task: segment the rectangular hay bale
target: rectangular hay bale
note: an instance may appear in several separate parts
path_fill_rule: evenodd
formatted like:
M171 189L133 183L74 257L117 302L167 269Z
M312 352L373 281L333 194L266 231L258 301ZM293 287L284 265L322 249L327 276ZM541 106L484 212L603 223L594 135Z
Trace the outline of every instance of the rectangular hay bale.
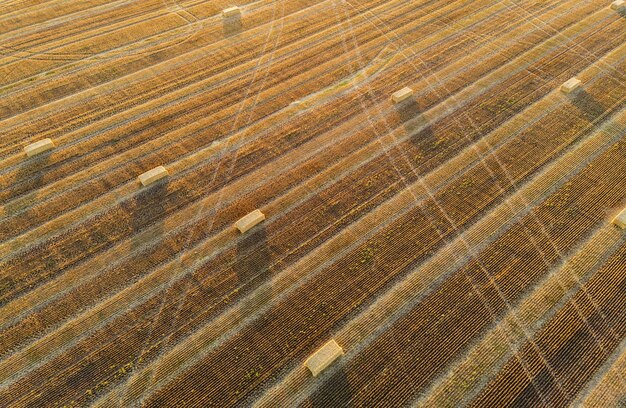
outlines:
M626 228L626 209L623 209L612 221L612 223L622 229Z
M611 5L611 9L618 11L625 9L626 9L626 1L622 0L615 0Z
M230 7L223 10L223 16L226 17L232 17L240 14L241 12L240 8L236 6L232 6L234 7Z
M24 147L24 151L28 157L31 157L46 151L53 149L55 146L51 139L48 138L41 140Z
M146 186L155 182L169 175L168 171L163 166L159 166L142 174L138 178L143 186Z
M319 349L305 361L304 365L310 370L314 377L320 373L342 355L345 354L343 350L334 339L332 339Z
M257 209L246 215L240 219L235 223L236 228L242 233L244 233L252 228L261 222L265 220L265 215L258 209Z
M397 104L407 99L412 96L414 92L411 88L407 87L404 88L392 94L392 100L394 104Z
M567 81L561 86L561 91L564 93L568 94L580 87L581 81L576 78L572 78Z

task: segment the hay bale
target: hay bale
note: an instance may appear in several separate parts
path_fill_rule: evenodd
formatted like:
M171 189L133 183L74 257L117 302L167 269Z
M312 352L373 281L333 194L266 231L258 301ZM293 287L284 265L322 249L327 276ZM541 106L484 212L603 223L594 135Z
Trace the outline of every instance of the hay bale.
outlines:
M223 10L223 16L226 17L231 17L236 16L241 14L241 10L239 7L235 6L231 7L230 7Z
M163 166L159 166L142 174L138 178L143 186L149 185L169 175L168 171Z
M624 0L615 0L611 5L611 9L615 10L616 11L620 11L626 9L626 1Z
M47 138L31 144L23 148L25 153L26 153L27 157L31 157L46 151L53 149L55 146L51 139Z
M581 84L580 80L576 78L572 78L567 81L561 86L561 91L566 94L568 94L579 88Z
M332 339L319 349L305 361L304 365L310 370L314 377L316 376L335 361L339 357L344 354L343 350L334 339Z
M259 210L257 209L238 220L235 224L236 228L242 233L244 233L252 228L256 225L265 220L265 215Z
M626 209L623 209L612 221L612 223L622 229L626 228Z
M397 104L407 99L412 96L414 92L411 88L407 87L404 88L392 94L392 100L394 104Z

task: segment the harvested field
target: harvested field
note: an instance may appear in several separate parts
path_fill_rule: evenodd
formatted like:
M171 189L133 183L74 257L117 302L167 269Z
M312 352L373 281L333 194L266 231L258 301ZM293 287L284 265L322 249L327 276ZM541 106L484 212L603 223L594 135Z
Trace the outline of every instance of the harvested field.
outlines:
M195 0L37 1L5 1L0 14L0 407L246 406L271 407L418 406L618 406L626 401L626 234L610 222L626 203L626 11L611 9L609 1L539 0L526 1L460 0L261 1L237 4L242 12L224 15L232 2ZM319 359L323 371L313 376L304 362L326 343L334 347ZM248 231L236 222L257 209L263 214ZM578 90L562 93L561 85L573 76L582 81ZM414 91L405 101L394 101L391 94L408 86ZM41 140L46 146L27 155L23 149ZM137 177L156 168L154 180Z

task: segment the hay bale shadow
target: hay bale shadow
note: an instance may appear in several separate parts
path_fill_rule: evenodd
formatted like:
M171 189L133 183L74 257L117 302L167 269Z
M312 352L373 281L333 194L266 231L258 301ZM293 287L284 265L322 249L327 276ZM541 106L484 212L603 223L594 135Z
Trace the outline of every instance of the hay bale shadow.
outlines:
M236 258L233 267L236 274L239 285L245 287L244 292L250 292L262 287L264 282L270 276L271 256L268 246L267 232L264 223L261 223L240 237L237 243L237 247ZM246 300L241 303L241 310L244 315L252 314L257 310L270 302L272 297L272 289L268 286L261 291L258 295Z
M417 102L414 98L410 98L406 100L395 105L395 109L403 123L410 123L414 119L422 113L420 108Z
M601 116L606 110L605 106L600 103L591 95L583 89L579 89L566 96L569 100L582 114L588 122L592 122Z
M23 161L19 165L14 185L20 183L27 182L31 183L28 189L24 194L29 194L34 193L45 185L44 176L46 173L46 169L50 163L50 157L53 151L49 150L30 158L25 157ZM5 211L6 215L10 217L15 212L20 209L7 204ZM9 185L7 189L11 189ZM32 201L36 203L36 199Z
M322 380L322 384L318 388L311 396L310 399L311 407L321 408L330 407L334 407L338 408L349 407L353 405L351 402L353 395L347 376L343 368L340 368Z
M424 126L425 119L422 110L417 102L413 97L396 105L395 108L397 113L406 132L411 135L408 141L421 151L426 151L431 144L435 143L435 136L430 125Z
M136 236L145 228L152 227L154 232L148 239L152 241L163 236L164 232L164 225L166 210L166 197L168 194L168 179L165 178L152 185L143 188L136 196L133 200L132 207L132 214L130 226L133 237L131 241L131 250L138 248L145 242L145 238Z
M240 13L236 15L223 17L223 32L225 37L230 37L240 33L243 31L241 16Z
M49 164L52 151L47 151L31 158L26 158L20 163L17 174L16 181L18 183L25 180L29 180L30 184L28 191L20 195L32 195L25 209L24 214L26 217L33 210L32 206L38 204L37 194L37 190L45 186L44 176L46 173L46 168ZM12 217L18 212L25 208L17 202L18 203L8 203L2 207L1 215L8 219ZM12 231L7 230L0 231L0 241L7 241L11 237ZM10 246L10 251L19 248ZM12 191L9 185L7 190Z

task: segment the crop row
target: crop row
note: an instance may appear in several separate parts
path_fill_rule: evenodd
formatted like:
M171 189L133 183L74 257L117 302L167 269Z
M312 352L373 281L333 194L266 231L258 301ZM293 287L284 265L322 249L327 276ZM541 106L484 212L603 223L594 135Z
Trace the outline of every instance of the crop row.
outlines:
M38 322L44 325L49 324L60 316L65 316L63 311L69 308L60 306L70 301L74 308L88 299L92 300L102 297L94 295L102 288L110 290L117 286L111 283L119 280L103 279L107 283L96 284L92 282L82 287L68 299L63 299L62 304L56 303L38 313L35 320L29 319L29 324L22 323L15 326L20 333L15 337L9 333L4 332L4 339L10 344L12 338L31 338L24 330L34 330L33 322ZM149 266L161 263L163 248L167 249L170 254L180 250L179 246L168 244L158 248L147 257L145 253L140 257L134 258L123 267L117 269L114 276L127 279L130 273L137 276L138 271L143 272L150 270ZM283 175L280 180L275 180L271 188L265 188L261 197L271 197L278 187L278 186L295 181L288 175ZM231 213L224 210L226 214L221 222L226 222L237 214L237 206ZM170 243L182 244L184 234L180 234L169 240ZM159 194L155 194L155 199L146 203L147 209L155 206L159 199ZM334 146L332 150L341 150L352 142L347 139L345 147L341 145ZM312 166L314 170L319 167L314 160L307 165ZM322 162L328 159L323 156L319 158ZM198 237L194 237L190 242L196 242ZM203 228L199 228L195 231L203 231ZM341 189L335 188L333 190L339 191ZM141 266L147 261L146 266ZM185 234L190 233L186 229ZM206 223L202 221L201 226ZM82 298L82 302L77 301Z
M180 239L175 239L171 241L169 242L180 242ZM147 206L148 207L152 208L153 207L150 202ZM229 216L224 219L225 221L223 222L227 222L227 218L228 219L231 217ZM156 195L155 201L158 201L159 199L158 195L157 197ZM232 215L234 216L236 212L236 207L235 210ZM154 211L160 211L157 209L158 210L153 209L151 210ZM130 267L134 264L130 263L129 266ZM143 270L143 268L139 268L137 269L142 270ZM137 268L131 268L136 270ZM154 265L154 262L150 262L153 263ZM183 236L182 234L181 237ZM149 259L151 258L146 258ZM143 258L145 258L144 256ZM158 263L157 261L156 263ZM410 145L409 146L410 148Z
M585 387L585 389L580 391L575 403L579 402L581 406L585 407L610 406L618 406L623 399L623 373L626 372L626 353L622 344L615 352L615 356L605 363L603 367L597 371L594 377L588 382L595 387Z
M520 350L518 359L511 359L493 380L473 402L473 406L518 404L528 406L545 404L556 407L567 407L573 402L573 398L610 354L614 351L626 334L626 317L623 312L626 305L626 276L624 272L624 261L626 257L626 248L622 247L580 290L534 337L532 347L527 344ZM523 363L527 368L529 375L519 366ZM537 357L539 351L542 358Z
M64 5L64 7L60 7L51 0L44 1L28 0L23 1L14 1L5 3L6 8L0 18L2 30L1 32L4 36L13 31L39 23L43 23L47 20L58 18L73 13L86 11L94 7L102 6L110 2L105 0L92 0Z
M465 405L475 397L487 381L495 377L500 369L529 338L529 334L533 334L559 311L563 303L594 275L624 245L625 237L613 225L605 223L584 244L569 251L563 264L554 268L541 283L532 288L531 292L491 328L469 352L450 366L446 367L445 372L426 390L422 392L420 398L413 404L421 407L436 406L456 406Z
M586 118L566 113L576 108L569 107L524 134L528 143L511 145L505 152L497 152L501 162L509 166L507 174L491 172L482 167L466 177L470 182L437 195L437 202L413 211L389 229L396 230L392 236L374 240L346 259L341 260L306 284L262 317L263 331L256 324L239 332L230 340L210 353L205 360L168 385L163 394L170 398L184 398L181 394L188 390L187 381L197 377L198 371L221 372L220 365L225 364L230 367L227 374L230 381L207 379L210 383L196 383L197 387L206 386L203 403L212 400L238 398L243 391L233 387L236 378L243 378L241 370L256 366L261 360L266 369L261 377L271 375L271 369L280 365L319 333L323 332L346 311L352 309L393 276L419 259L428 249L435 249L440 235L445 238L484 209L500 195L498 189L511 187L510 183L525 177L528 171L525 166L532 168L551 157L554 151L541 144L563 145L577 136L579 127L576 123L588 123ZM456 315L447 315L433 331L441 327L482 327L476 321L487 313L478 296L445 289L449 285L459 285L467 290L467 276L471 277L474 285L492 291L491 297L498 293L485 279L481 267L497 272L498 289L510 300L525 285L519 285L521 277L504 277L511 271L523 272L525 280L535 277L544 269L539 265L531 265L529 260L540 255L524 235L524 228L538 228L532 214L527 225L521 224L492 246L493 266L483 263L470 266L447 282L437 294L453 301L441 299L431 310L436 311L459 307L458 314L467 313L477 308L475 316L463 323L442 325ZM378 397L385 395L379 387L406 395L407 387L416 387L414 383L398 376L400 384L377 375L363 375L365 368L361 367L356 372L364 379L377 379L378 383L362 388ZM382 370L385 366L375 362L406 362L406 358L392 358L374 345L376 352L367 355L372 367ZM247 357L235 352L245 344L253 345L262 338L261 342L282 345L281 349L256 347ZM464 337L449 335L444 337L432 336L433 344L441 344L443 350L455 351L456 347L446 347L446 341L460 341ZM618 199L617 194L607 194L594 202L594 206L612 207ZM615 97L606 95L607 89L600 86L593 90L586 90L601 101L609 101ZM566 219L576 215L575 206L569 203L568 210L556 214ZM573 224L583 230L589 227L590 217ZM414 342L426 333L413 327L411 331ZM503 246L502 241L521 238L525 245L512 244ZM590 195L599 192L588 189L587 183L578 183L578 187ZM542 224L564 229L568 226L546 220ZM391 342L399 340L392 330L384 338ZM435 374L434 367L422 364L425 373ZM528 154L536 160L510 160ZM503 304L493 297L493 308L504 308ZM415 326L415 319L410 315L402 321ZM570 239L580 238L582 234L562 234ZM427 346L422 351L439 361ZM550 248L552 241L543 236L543 243ZM616 99L620 100L626 90L621 87ZM414 371L409 369L404 372L417 380ZM393 350L407 350L409 344L404 344ZM544 206L549 209L548 204L561 198L557 195ZM613 177L621 171L616 162ZM610 155L619 157L620 151L613 150ZM571 194L570 199L581 198L580 194ZM474 304L460 307L466 300ZM425 328L430 320L422 318ZM187 393L189 403L195 396ZM545 257L557 255L546 251ZM379 255L362 257L371 252ZM514 267L523 261L525 267ZM577 178L585 181L586 174ZM469 328L461 331L469 335ZM285 334L284 328L289 328L290 332ZM597 166L591 169L599 173Z
M358 57L357 51L353 50L346 53L339 39L322 45L315 42L316 46L292 56L290 64L278 63L277 59L265 74L262 84L249 86L250 78L242 74L254 68L253 62L237 69L238 73L232 78L233 72L194 84L200 88L192 92L182 89L167 96L166 100L156 100L136 111L126 112L120 117L112 117L104 123L88 128L89 133L96 132L96 136L51 155L50 160L41 166L23 166L8 173L4 180L12 189L4 191L3 196L15 197L45 183L50 183L100 162L109 155L125 153L130 146L134 147L148 141L160 141L160 146L151 152L155 157L158 152L161 161L168 160L168 149L176 148L176 143L184 142L188 153L208 145L214 140L232 133L234 127L248 125L285 107L293 99L289 98L296 88L299 95L317 91L338 81L354 72L345 67L347 59ZM370 29L360 41L365 46L358 48L364 59L374 56L386 44L381 39L374 41L372 47L368 44L373 38ZM420 27L426 32L431 32L437 28L430 20L411 22L407 40L414 41L421 32ZM258 95L258 99L251 105L249 101L241 106L241 88L246 89L247 95ZM146 155L140 148L133 150L132 158L136 160ZM155 122L153 116L147 113L156 111L168 121ZM304 65L318 66L309 72L301 73ZM35 171L45 171L44 176L33 176ZM288 56L282 55L279 62ZM205 89L208 84L212 89ZM97 131L104 126L104 131ZM82 136L74 135L71 139Z
M33 93L33 85L41 85L38 79L52 80L59 85L68 85L70 89L58 89L59 96L62 97L137 71L149 66L212 44L225 38L217 3L195 2L195 7L191 4L171 15L186 19L193 23L172 29L164 26L159 34L147 37L145 41L136 41L136 37L144 37L143 31L136 28L137 19L121 20L129 26L111 30L107 27L94 33L83 43L86 48L97 46L106 48L98 53L74 55L64 52L62 41L37 55L34 53L23 60L6 64L1 72L7 76L7 89L13 93ZM260 28L271 23L276 16L277 9L275 4L258 2L257 6L246 12L246 26L248 30ZM320 2L302 1L285 6L285 15L299 12ZM125 41L118 43L93 37L102 32L127 33ZM80 24L81 16L70 16L70 20L63 23L67 26L73 22L72 17ZM80 79L80 72L92 80L91 84ZM112 68L114 60L122 64L117 70ZM24 107L34 107L38 104L26 103ZM54 88L54 83L49 83L45 89ZM234 46L240 43L231 39L230 44ZM158 12L152 16L162 16L163 12ZM46 34L50 34L50 28L46 27ZM152 58L144 58L152 53ZM143 16L148 20L150 15ZM99 73L98 68L104 68ZM68 38L76 40L74 36ZM23 54L29 52L24 49Z
M121 112L157 97L210 78L240 65L240 72L254 72L259 58L279 52L286 54L300 49L302 40L314 40L334 32L335 25L328 26L327 21L333 17L334 8L324 3L309 9L302 15L298 13L274 21L276 10L263 11L264 20L273 21L268 26L264 25L244 31L234 44L228 39L200 44L181 53L172 48L161 51L166 56L152 55L149 59L144 56L130 68L125 67L122 59L115 59L118 75L107 72L107 62L90 67L90 71L79 73L89 78L91 70L100 75L106 75L107 80L93 81L97 86L90 85L80 92L72 94L69 99L55 100L65 96L61 82L51 81L52 89L34 89L35 95L17 94L7 100L7 105L15 109L25 100L42 106L7 120L7 140L3 140L3 144L21 142L24 134L33 131L48 137L56 137L105 117ZM385 5L390 21L402 16L402 11L412 16L423 16L424 9L412 9L398 2ZM373 0L366 3L363 12L385 3L380 0ZM308 5L304 0L300 0L295 4ZM367 20L361 17L361 23L367 25ZM359 11L353 11L350 15L358 15ZM68 112L60 110L62 105Z
M149 116L121 128L115 128L101 134L87 143L75 146L66 153L60 154L70 156L45 168L45 176L22 181L11 180L22 175L26 169L19 169L6 175L7 183L11 183L11 189L5 191L4 195L16 196L26 191L33 190L39 185L63 179L73 172L78 171L112 154L118 155L128 149L153 138L155 134L160 135L161 147L155 150L147 150L150 146L143 149L133 149L136 167L155 165L173 160L186 152L194 151L209 144L214 140L232 131L232 121L240 115L237 103L240 97L238 91L246 83L241 79L222 89L214 91L209 95L199 95L185 103L179 103L160 113L169 120L156 123ZM255 115L249 114L247 121L257 120L271 114L286 105L291 100L284 95L286 89L299 87L314 92L339 80L347 73L340 67L344 61L344 56L338 64L326 64L322 58L329 58L328 52L316 57L317 51L307 51L287 66L279 64L268 73L268 83L263 86L271 89L258 95L264 103L254 103ZM16 225L26 228L45 215L49 219L58 213L40 203L40 211L30 211L28 215L20 217L13 216L12 225L6 227L8 231L20 232ZM74 197L57 197L57 202L64 203L59 211L67 211L77 197L74 193ZM318 65L318 68L304 74L307 82L301 80L302 75L297 75L305 62ZM175 144L176 137L164 142L162 135L169 135L174 130L177 138L184 137L183 143ZM198 122L211 125L211 135L207 137L206 131L198 131ZM96 195L89 190L79 195L81 203ZM372 48L362 51L365 56L375 54L379 49ZM175 130L190 123L194 123L194 129ZM110 139L117 134L118 140L114 146L110 146ZM254 95L261 90L254 86L250 90L250 94ZM108 179L107 186L111 187L120 184ZM149 158L142 157L141 150L150 152ZM124 133L129 136L119 139L119 133ZM37 194L37 200L41 201L42 197ZM295 77L291 80L286 80L291 76ZM127 170L118 168L118 172ZM98 188L99 194L104 192ZM108 148L102 149L102 144Z
M618 124L623 124L626 117L626 112L613 117L580 141L570 150L535 176L478 221L424 263L419 265L390 290L376 299L374 305L360 312L338 331L333 331L332 335L349 353L342 358L343 363L357 353L394 321L421 300L424 292L472 259L473 254L477 253L499 237L513 224L584 168L594 159L621 138ZM493 330L497 335L481 339L481 349L471 351L478 358L472 358L465 364L455 369L455 374L438 385L439 400L427 402L425 406L460 406L459 401L442 403L442 398L448 401L460 395L472 382L481 379L474 376L477 372L475 363L483 364L486 358L492 358L494 351L500 352L507 346L499 339L500 325ZM298 368L272 381L277 383L256 402L264 406L294 406L324 382L310 382L304 370ZM619 230L605 223L600 237L594 237L592 248L580 249L580 256L585 264L602 257L599 251L611 253L623 243L623 239L614 243L620 236ZM564 271L550 272L551 283L532 299L525 298L524 303L532 309L531 317L522 311L524 318L535 318L538 306L554 300L559 284L570 284L570 279ZM376 224L383 214L399 213L401 207L395 198L366 216ZM549 110L550 98L526 110L524 117L532 122L534 114ZM343 246L350 243L349 235L358 236L367 231L367 226L359 227L360 222L343 232ZM580 273L581 262L575 261L567 266ZM595 78L596 74L589 70L580 78ZM508 124L502 132L516 132ZM431 186L430 174L423 182ZM193 344L186 342L186 349L194 349ZM302 390L300 394L292 394L294 389ZM220 326L227 326L220 318ZM409 188L419 195L419 191ZM319 259L327 258L322 255Z
M119 26L125 27L142 18L147 22L163 24L163 30L168 29L169 24L162 17L170 17L175 25L181 25L180 18L163 7L163 2L156 0L150 0L145 2L116 7L91 9L88 14L73 15L69 20L63 19L58 22L50 22L43 27L32 30L19 30L20 35L7 38L3 41L2 47L11 55L28 53L34 57L44 58L60 45L67 47L80 41L84 37L116 31ZM62 48L63 52L53 52L55 56L61 55L66 56L72 55L72 51ZM13 61L7 58L2 65L8 65ZM144 30L148 34L151 30ZM18 65L25 64L20 61ZM109 41L104 41L105 45Z
M407 259L402 259L397 255L405 250L412 250L412 256L420 256L419 254L415 254L413 245L417 245L412 241L408 239L405 241L395 242L392 248L388 252L380 248L380 256L386 258L379 261L373 259L369 256L370 252L365 250L365 256L363 251L358 251L350 257L352 262L338 262L329 270L324 271L324 277L316 277L313 282L308 282L298 293L299 299L292 299L284 302L295 308L302 304L303 311L308 308L307 303L300 303L304 300L301 298L307 298L309 302L312 302L316 294L323 293L333 294L337 291L343 292L341 298L336 302L348 302L351 298L346 295L357 288L380 288L381 282L381 276L386 276L383 280L391 278L391 273L387 268L395 266L395 272L398 273L397 267L404 263L404 268L400 268L401 270L406 268ZM451 234L453 230L446 220L444 213L452 217L457 217L457 215L446 209L451 209L459 205L463 205L463 203L459 203L459 195L467 197L467 192L473 189L480 190L484 189L486 184L491 184L486 182L490 177L483 169L474 173L479 180L482 179L482 187L478 188L479 184L469 184L465 186L466 191L462 191L466 194L453 194L452 190L447 193L452 197L448 198L444 194L436 200L447 207L443 209L436 208L436 205L431 204L425 209L421 209L415 210L410 213L408 218L414 217L416 222L407 223L407 218L404 218L396 223L392 228L402 230L398 232L394 231L394 236L399 236L406 237L413 236L422 240L429 239L432 241L421 242L425 245L417 247L428 249L429 243L432 248L437 247L437 232L429 218L433 217L438 212L439 221L437 222L441 228L440 233L444 234ZM338 279L356 279L358 276L345 276L345 269L343 275L341 272L342 266L352 265L349 275L358 275L359 279L374 280L371 284L364 284L353 286L344 282L338 286L336 281L335 286L329 287L333 282L331 281ZM272 319L263 319L264 323L263 327L276 327L280 326L293 328L293 331L296 332L297 326L303 324L301 323L295 326L288 324L285 326ZM556 137L562 133L562 129L555 128L554 123L547 121L543 125L545 126L550 125L552 134ZM336 306L325 311L326 316L332 314L336 318L342 315L338 310L335 311L337 303L331 302ZM272 313L272 315L278 319L285 319L288 317L282 317L289 315L290 320L296 316L283 310L282 314ZM514 146L517 148L511 148L509 153L514 157L519 155L520 149L524 149L524 146ZM539 127L539 130L533 135L538 139L543 138L546 133L543 128ZM458 215L459 219L458 222L452 221L456 224L469 221L462 216ZM475 197L481 202L485 202L485 206L494 199L486 200L481 197ZM246 332L234 337L237 339L243 338L243 334L251 335L246 329ZM518 169L518 177L522 177L526 174L520 169ZM376 262L377 268L372 270L370 262ZM270 331L271 332L262 334L277 335L281 332ZM576 128L570 123L564 123L562 126ZM431 233L421 234L420 232L430 228ZM557 146L563 143L564 140L553 141ZM280 341L276 338L274 344L283 344L284 340ZM547 159L553 151L548 151L544 153ZM566 134L561 137L567 138L571 138L575 136ZM605 94L604 97L610 99L615 96ZM579 118L579 121L585 122L588 118ZM409 260L409 263L414 263L416 258ZM317 319L320 317L316 315L310 319ZM514 169L509 169L509 177ZM479 210L474 210L474 214L479 214ZM261 350L261 352L270 352L270 350ZM291 339L286 339L293 346ZM363 262L363 256L368 259ZM340 271L333 271L338 267ZM260 333L253 337L263 335ZM237 366L237 371L242 367ZM255 325L255 329L259 329L259 327ZM296 337L300 336L297 334L293 333ZM219 353L211 353L212 356ZM488 190L483 193L490 193ZM537 153L533 154L536 158ZM360 293L365 290L359 290ZM377 252L376 248L373 252ZM364 298L359 296L361 300ZM530 164L527 161L526 165ZM326 281L323 280L325 276ZM307 334L307 341L309 336ZM421 222L416 221L421 220Z
M313 136L308 132L304 132L305 127L300 127L296 120L295 123L289 125L282 129L284 136L280 135L275 136L277 140L272 141L273 148L271 154L268 155L268 149L256 146L257 145L246 146L246 150L251 151L252 155L247 155L245 151L239 151L238 167L232 175L231 180L264 162L267 162L277 155L281 148L288 150L294 145L298 145L302 143L302 138L310 139ZM197 188L182 192L176 188L176 184L181 185L186 181L181 178L169 183L168 192L179 192L178 197L172 197L172 204L179 208L185 205L188 201L182 200L181 194L185 194L187 199L201 196L204 191ZM43 259L35 259L34 261L42 266L37 268L33 263L28 267L31 268L30 275L36 275L38 270L45 270L49 273L53 273L56 268L57 262ZM210 176L213 169L217 167L218 163L204 163L204 167L186 176L187 180L208 175ZM141 197L134 197L113 210L118 212L123 211L124 207L128 209L133 210L132 205L143 209ZM332 121L326 121L316 129L318 133L330 129L345 117L339 115ZM119 221L124 218L114 216L114 212L110 211L105 216L118 226L116 228L129 228L130 223L125 225ZM67 263L57 266L64 267L72 260L65 256L67 252L74 254L78 259L86 254L79 251L69 251L63 250L60 256ZM75 231L66 238L75 241L82 236ZM90 227L91 223L83 223L80 227L95 234L93 228ZM206 189L215 189L222 184L226 182L223 178L217 186L211 186L204 184L202 187ZM101 239L100 245L107 245L115 239L106 239L103 243ZM31 256L35 257L40 252L41 248L30 252ZM90 247L92 252L98 248L94 242L90 242ZM49 245L58 246L60 240L56 239ZM262 140L259 142L266 145L271 142L266 140ZM54 253L50 251L46 251L49 257L53 257ZM379 92L379 100L383 99L385 95ZM137 211L126 211L131 214L140 214ZM350 102L354 103L354 100L343 101L344 105ZM281 144L278 137L284 137L284 142ZM385 84L377 84L378 89L382 88ZM353 114L357 110L352 108L350 112ZM19 264L14 264L15 269L19 268ZM23 257L23 261L27 261L28 257ZM163 208L167 209L165 201ZM193 185L193 183L188 182L187 185ZM101 221L97 217L96 222ZM299 136L299 141L295 136ZM41 235L38 231L36 235ZM294 135L295 131L299 134ZM395 120L401 120L396 117ZM16 273L12 276L18 276ZM298 131L294 129L301 129Z
M447 280L342 369L355 392L350 398L353 404L372 404L384 400L395 405L409 398L425 386L457 355L461 352L485 329L521 299L527 289L560 261L560 253L585 237L585 232L606 221L603 209L614 205L623 199L618 188L607 194L607 186L622 186L620 175L626 165L621 157L626 147L622 141L602 156L519 222L502 237L480 253L474 261ZM321 391L314 397L326 402L332 401L333 395ZM608 173L606 165L616 166Z

